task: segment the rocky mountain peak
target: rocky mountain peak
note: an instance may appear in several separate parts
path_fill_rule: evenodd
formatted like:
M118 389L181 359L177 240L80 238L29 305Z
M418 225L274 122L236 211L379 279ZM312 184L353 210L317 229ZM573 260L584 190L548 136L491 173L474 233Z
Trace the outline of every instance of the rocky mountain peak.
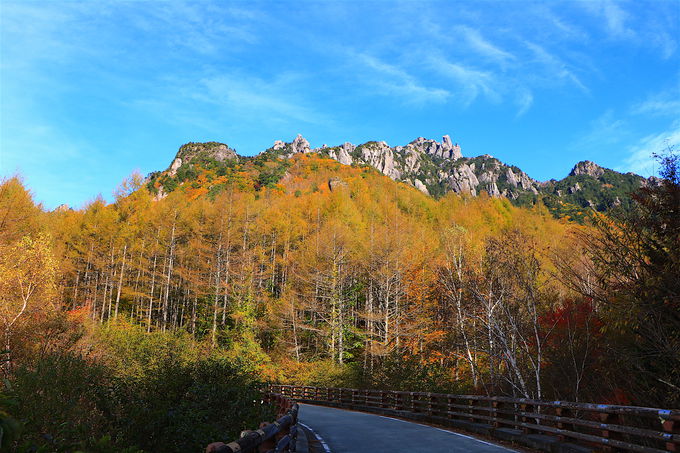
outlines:
M292 143L292 149L293 153L310 153L310 145L308 141L299 133Z
M586 160L577 163L571 171L569 176L588 175L597 178L604 174L604 168L598 165L591 161Z
M291 142L284 142L280 140L276 140L273 145L271 149L276 151L280 150L284 150L284 155L291 157L298 153L308 153L317 150L311 150L309 142L300 134L297 134L296 138Z
M444 135L441 143L434 140L419 137L407 145L407 148L410 147L422 153L441 158L455 160L462 158L462 155L460 147L457 143L453 144L449 135Z
M211 159L220 162L233 159L239 159L236 151L224 143L214 142L190 142L180 147L178 152L169 169L169 175L174 176L179 168L183 165L188 163L195 159Z

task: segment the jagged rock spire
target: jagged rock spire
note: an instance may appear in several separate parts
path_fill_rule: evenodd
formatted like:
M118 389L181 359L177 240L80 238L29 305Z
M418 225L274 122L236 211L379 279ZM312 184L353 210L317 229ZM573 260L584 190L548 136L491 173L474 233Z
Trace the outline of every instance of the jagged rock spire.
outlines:
M591 161L586 160L577 163L574 167L570 173L570 176L584 175L588 175L596 178L604 174L604 168L598 165Z
M299 133L292 143L292 151L295 153L310 153L310 145L308 141Z
M420 152L437 157L448 159L456 160L462 157L460 146L457 144L453 144L449 135L444 135L441 143L431 139L426 139L422 137L419 137L407 145L407 149L410 146Z
M288 154L289 157L297 153L308 153L312 151L309 143L301 134L297 134L296 138L290 143L286 143L280 140L275 141L272 147L273 150L279 150L283 149L288 145L290 145L290 151Z

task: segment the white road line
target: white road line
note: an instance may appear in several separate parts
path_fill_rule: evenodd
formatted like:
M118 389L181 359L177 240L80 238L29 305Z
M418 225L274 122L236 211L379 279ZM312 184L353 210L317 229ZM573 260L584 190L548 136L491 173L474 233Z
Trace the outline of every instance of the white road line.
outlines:
M431 428L447 433L474 440L487 445L503 449L510 452L519 453L515 450L512 450L500 445L484 441L477 438L444 429L431 426L415 422L403 420L391 417L375 414L369 414L374 415L379 417L397 421L405 423L409 423Z
M302 423L298 421L297 423L302 426L313 434L320 443L324 449L325 453L332 453L331 449L329 447L320 435L307 425Z

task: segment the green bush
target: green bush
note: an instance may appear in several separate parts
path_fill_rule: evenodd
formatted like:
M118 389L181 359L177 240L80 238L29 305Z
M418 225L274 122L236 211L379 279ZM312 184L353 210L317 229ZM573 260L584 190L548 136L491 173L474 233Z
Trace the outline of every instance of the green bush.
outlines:
M106 411L109 385L111 380L105 367L90 361L77 354L68 352L49 354L39 359L31 366L20 366L15 370L7 387L7 396L17 401L14 415L23 423L25 432L21 444L42 448L46 451L70 451L86 447L90 441L98 439L112 428L111 421Z
M242 373L232 364L223 359L208 358L186 365L177 360L166 363L147 376L120 381L114 394L117 398L119 428L129 443L140 446L148 451L188 452L201 450L211 441L235 439L240 431L256 427L259 422L274 419L274 414L270 406L260 403L259 383Z
M23 433L14 445L14 451L83 452L145 451L181 452L202 451L208 443L236 438L241 430L250 429L275 417L272 407L261 402L260 382L252 378L249 367L205 350L186 336L166 333L146 333L140 327L121 322L100 328L93 337L99 354L96 359L73 352L58 351L41 356L16 368L0 395L0 429L15 436L23 424Z
M420 357L407 355L400 351L396 351L383 357L376 363L371 372L367 372L363 377L363 386L374 388L407 391L420 391L450 393L465 393L467 389L462 388L451 378L450 369L437 363L423 363Z
M187 164L181 166L176 173L176 180L180 182L196 179L198 177L198 173L191 164Z
M17 401L9 396L10 383L5 379L1 388L0 386L0 451L8 451L10 448L18 438L22 430L22 426L9 412L16 407Z

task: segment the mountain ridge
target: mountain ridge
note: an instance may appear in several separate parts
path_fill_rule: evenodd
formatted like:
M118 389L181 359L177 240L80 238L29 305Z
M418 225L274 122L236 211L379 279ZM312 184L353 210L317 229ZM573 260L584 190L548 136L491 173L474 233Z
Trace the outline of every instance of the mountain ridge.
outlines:
M249 163L263 169L265 163L280 162L278 170L267 169L264 177L257 177L260 186L277 182L285 176L286 161L298 154L317 154L321 157L332 159L344 165L369 166L391 179L408 184L426 194L437 198L451 192L476 196L484 191L493 197L506 197L517 206L530 206L542 201L556 217L582 218L590 208L603 213L615 207L631 208L630 193L642 186L658 185L658 177L647 178L631 173L620 173L587 160L576 163L568 175L560 180L541 181L534 179L515 165L509 165L488 154L474 157L464 157L459 144L452 141L449 135L443 135L441 142L419 137L405 145L390 147L385 141L371 141L357 145L347 142L341 145L312 148L304 137L299 134L290 143L278 140L269 148L254 156L242 156L226 144L218 142L190 143L182 145L168 168L163 171L150 173L148 187L161 199L186 180L195 180L200 173L196 168L227 168Z

